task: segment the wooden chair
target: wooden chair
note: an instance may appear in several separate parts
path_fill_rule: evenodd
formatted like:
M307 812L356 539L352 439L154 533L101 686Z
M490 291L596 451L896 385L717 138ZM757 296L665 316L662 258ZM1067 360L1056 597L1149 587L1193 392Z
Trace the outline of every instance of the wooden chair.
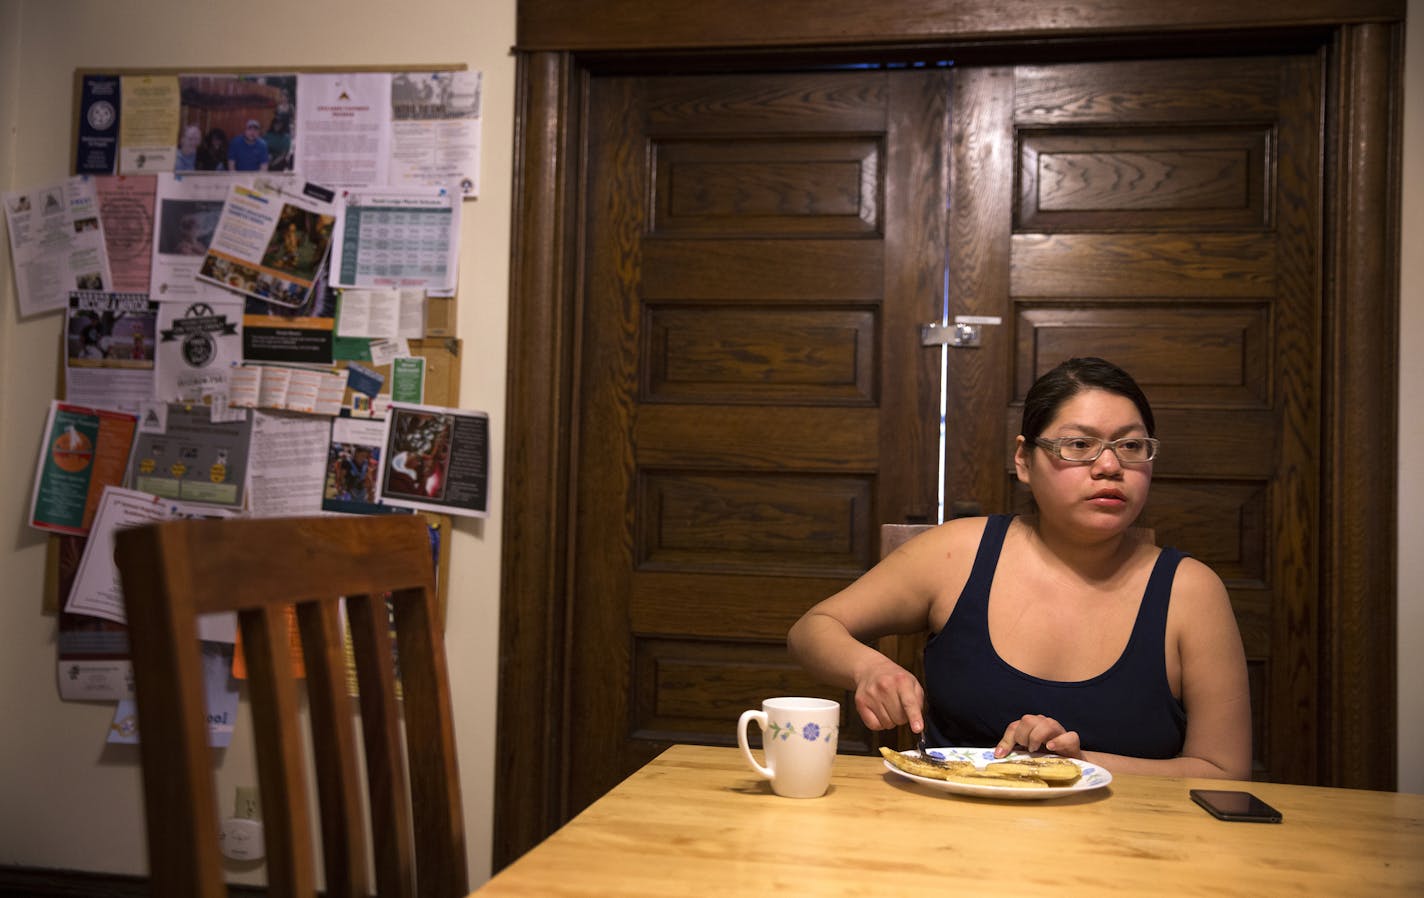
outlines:
M248 672L270 895L314 897L316 876L304 744L289 648L288 608L294 605L304 655L327 896L368 896L370 856L338 600L343 595L358 672L369 819L378 892L381 896L463 897L468 891L464 832L448 677L434 584L434 561L427 527L421 515L176 521L121 530L114 539L127 611L139 717L152 895L211 898L226 894L218 837L219 814L206 729L197 614L237 611ZM391 637L392 616L397 634L399 677L404 700L398 703ZM384 595L389 591L394 612L389 616ZM402 758L402 703L406 758Z

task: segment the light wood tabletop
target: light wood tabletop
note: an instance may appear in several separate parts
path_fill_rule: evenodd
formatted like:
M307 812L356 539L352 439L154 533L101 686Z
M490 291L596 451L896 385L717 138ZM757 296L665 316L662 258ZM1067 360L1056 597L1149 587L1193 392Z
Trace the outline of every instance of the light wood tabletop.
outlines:
M619 896L623 897L807 895L819 896L1082 895L1317 896L1424 895L1424 795L1214 780L1121 775L1102 788L1039 802L968 797L931 789L889 772L881 758L838 755L831 789L820 799L776 797L734 748L674 745L476 891L479 896ZM1219 822L1187 797L1189 788L1248 789L1283 813L1281 824Z

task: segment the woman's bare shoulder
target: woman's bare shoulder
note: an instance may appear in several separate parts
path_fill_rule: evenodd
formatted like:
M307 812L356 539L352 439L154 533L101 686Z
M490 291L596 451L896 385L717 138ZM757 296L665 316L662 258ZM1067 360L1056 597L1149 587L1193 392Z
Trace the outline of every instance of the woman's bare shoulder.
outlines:
M1182 587L1193 593L1219 593L1224 596L1225 588L1222 580L1212 568L1200 560L1188 555L1182 558L1177 569L1174 587Z
M986 526L987 517L956 518L933 527L914 537L899 548L892 557L897 567L904 565L919 571L929 571L937 581L948 571L952 571L962 566L966 571L971 566Z
M1195 558L1188 556L1181 559L1172 584L1171 613L1192 621L1225 617L1234 618L1227 590L1221 578L1211 567Z
M958 517L927 530L913 541L921 543L917 548L933 548L937 550L951 549L958 550L967 545L976 549L982 537L987 524L988 517Z

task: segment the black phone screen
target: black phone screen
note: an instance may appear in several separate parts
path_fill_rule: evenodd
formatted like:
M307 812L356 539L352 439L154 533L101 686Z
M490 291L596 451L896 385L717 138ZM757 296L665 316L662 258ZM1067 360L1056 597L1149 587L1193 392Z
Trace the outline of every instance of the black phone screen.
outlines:
M1278 823L1282 821L1281 813L1251 793L1243 791L1225 790L1200 790L1194 789L1189 792L1190 798L1218 819L1236 822L1263 822Z

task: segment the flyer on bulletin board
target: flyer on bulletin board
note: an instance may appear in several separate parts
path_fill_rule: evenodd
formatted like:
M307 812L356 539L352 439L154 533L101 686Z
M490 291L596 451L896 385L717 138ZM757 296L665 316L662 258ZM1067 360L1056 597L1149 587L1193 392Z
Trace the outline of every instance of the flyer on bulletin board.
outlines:
M463 516L486 517L489 457L488 416L483 412L433 406L392 403L387 417L378 493L380 501L400 507Z
M121 104L120 76L108 74L88 74L82 80L75 162L75 174L111 175L116 171Z
M231 187L198 275L198 279L271 305L295 309L307 306L320 272L324 269L335 223L334 191L305 181L299 185L286 184L276 179L265 179L251 187L236 185Z
M161 432L145 432L139 436L133 455L129 480L133 489L170 499L235 508L242 508L246 489L251 421L245 412L237 419L215 421L210 408L204 404L170 403L167 408L166 420Z
M107 487L104 492L64 606L64 612L104 618L122 624L127 622L119 572L115 560L114 533L120 529L168 520L172 516L168 505L159 498L150 494L116 487Z
M230 674L234 651L233 645L218 642L202 641L202 676L205 695L204 717L207 725L209 747L226 747L231 743L240 695L238 684ZM139 744L141 739L136 703L132 696L125 696L119 700L107 739L108 743L125 744Z
M65 309L70 290L110 290L113 283L94 177L80 176L27 191L0 194L0 203L6 218L20 316Z
M105 486L122 486L138 423L138 415L114 410L79 406L55 400L51 403L33 486L29 526L50 532L78 535L87 535Z

